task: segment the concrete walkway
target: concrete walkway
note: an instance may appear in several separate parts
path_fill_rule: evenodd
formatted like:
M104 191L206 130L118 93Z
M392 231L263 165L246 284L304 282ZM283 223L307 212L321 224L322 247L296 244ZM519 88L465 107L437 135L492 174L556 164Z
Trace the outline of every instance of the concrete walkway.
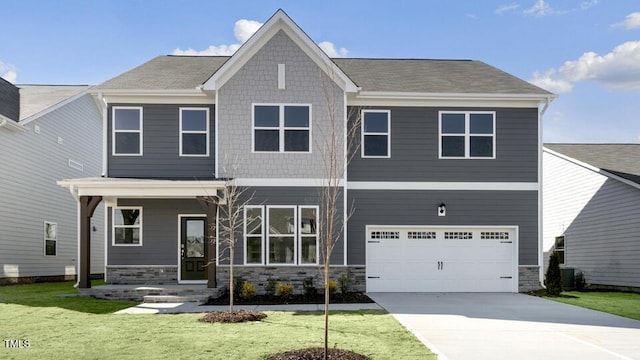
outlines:
M228 310L228 306L214 305L216 306L204 305L200 305L196 302L187 302L183 303L142 303L136 306L118 311L116 314L165 314L188 313L200 313L212 311ZM240 309L260 311L324 311L324 304L290 304L288 305L242 305L234 306L234 309ZM376 303L365 303L361 304L330 304L330 311L339 310L344 310L348 311L359 310L381 310L382 308Z
M462 293L368 293L370 297L392 314L400 322L417 336L425 345L438 354L440 360L481 359L558 359L573 360L640 359L640 321L620 317L522 294Z

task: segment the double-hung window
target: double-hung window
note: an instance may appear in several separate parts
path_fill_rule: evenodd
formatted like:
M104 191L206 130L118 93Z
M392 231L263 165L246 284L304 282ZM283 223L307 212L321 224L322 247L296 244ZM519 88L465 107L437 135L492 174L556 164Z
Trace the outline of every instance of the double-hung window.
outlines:
M143 111L141 107L114 107L112 111L113 132L112 135L112 155L142 155L143 151Z
M45 256L57 256L57 224L50 222L44 222L44 236L45 252Z
M266 212L264 206L245 206L244 211L245 220L244 224L245 242L245 264L257 264L302 265L317 264L319 255L318 236L318 206L272 205L274 206L266 206Z
M117 207L113 209L112 223L113 222L112 234L113 240L112 244L115 246L142 246L142 207Z
M257 104L253 106L253 152L311 152L311 105L285 105Z
M209 108L180 108L180 115L179 119L180 127L180 156L209 156Z
M554 251L559 254L558 255L559 259L559 264L564 266L565 262L565 236L563 235L561 236L555 237Z
M439 120L440 138L440 158L484 158L491 159L495 158L495 112L485 112L441 111Z
M363 110L361 120L361 131L362 157L367 158L389 158L391 149L390 132L390 110Z

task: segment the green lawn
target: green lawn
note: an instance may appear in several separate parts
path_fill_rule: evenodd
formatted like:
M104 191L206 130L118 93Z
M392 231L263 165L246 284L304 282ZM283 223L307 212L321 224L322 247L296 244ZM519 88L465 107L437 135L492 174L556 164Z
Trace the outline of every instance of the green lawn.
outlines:
M580 292L572 291L570 292L563 292L560 297L545 297L545 298L556 301L617 315L638 320L640 320L640 294L633 293L611 292Z
M0 359L111 359L174 359L179 358L200 359L262 359L275 352L322 344L323 326L322 314L305 312L268 312L268 317L263 322L234 324L208 324L197 321L201 314L159 315L115 315L111 312L130 306L131 302L110 301L72 297L57 297L62 293L73 294L72 282L0 287L0 336L4 339L29 340L29 348L7 348L0 342ZM373 359L436 359L434 355L388 314L382 311L333 312L330 318L330 345L370 355Z

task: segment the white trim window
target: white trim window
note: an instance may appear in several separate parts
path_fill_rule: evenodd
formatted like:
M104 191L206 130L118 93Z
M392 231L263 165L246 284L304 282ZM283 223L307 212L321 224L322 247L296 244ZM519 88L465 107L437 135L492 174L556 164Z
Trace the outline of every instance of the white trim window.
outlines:
M252 137L253 135L252 148L252 152L286 152L311 153L311 104L253 104L252 117Z
M113 107L112 112L112 155L117 156L139 156L143 155L143 111L142 107Z
M564 266L565 262L565 235L559 236L555 237L554 247L554 251L559 254L558 255L559 259L559 264Z
M210 143L209 128L209 108L180 108L179 122L180 140L179 138L180 156L192 157L196 157L200 156L204 157L209 156Z
M265 222L264 215L264 206L245 206L244 211L244 227L245 241L244 245L245 251L245 264L264 264L264 226Z
M57 223L50 222L44 221L44 256L57 256Z
M114 207L112 215L112 246L142 246L142 207Z
M495 112L479 111L439 111L439 158L456 159L467 159L471 158L476 159L495 159L496 149L495 138Z
M264 207L252 205L244 207L244 238L245 246L244 257L246 265L317 265L319 257L318 234L318 220L319 206L274 205Z
M363 110L361 116L361 145L362 143L361 156L364 158L391 158L391 129L390 124L391 114L391 110Z

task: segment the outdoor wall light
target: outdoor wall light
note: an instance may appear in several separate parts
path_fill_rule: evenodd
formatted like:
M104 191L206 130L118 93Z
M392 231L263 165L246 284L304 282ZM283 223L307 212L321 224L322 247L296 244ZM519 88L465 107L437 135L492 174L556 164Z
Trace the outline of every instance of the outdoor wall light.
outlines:
M437 214L438 212L438 216L446 216L446 205L443 203L441 203L438 207Z

